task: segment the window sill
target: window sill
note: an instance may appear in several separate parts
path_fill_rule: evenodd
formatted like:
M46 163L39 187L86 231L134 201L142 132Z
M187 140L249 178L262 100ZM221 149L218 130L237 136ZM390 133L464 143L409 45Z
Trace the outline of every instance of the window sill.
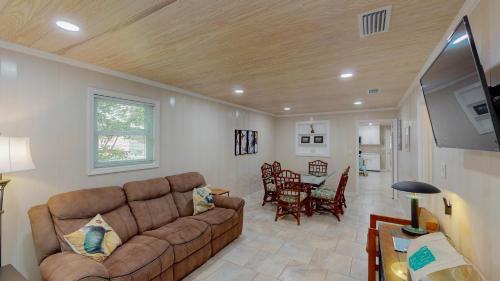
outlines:
M125 166L110 167L102 168L90 168L87 174L90 176L97 175L116 173L132 171L150 169L159 168L159 163L155 162L154 163L146 164L131 165Z

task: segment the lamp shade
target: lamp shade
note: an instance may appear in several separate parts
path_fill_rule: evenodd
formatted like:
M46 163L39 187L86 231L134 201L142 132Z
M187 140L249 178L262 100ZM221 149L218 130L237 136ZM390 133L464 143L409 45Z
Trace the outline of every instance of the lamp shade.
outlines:
M6 173L30 170L35 168L31 155L29 138L21 137L0 137L0 173Z
M402 181L396 183L392 185L392 188L397 190L414 193L421 193L425 194L438 193L442 192L439 189L432 185L423 182L413 181Z

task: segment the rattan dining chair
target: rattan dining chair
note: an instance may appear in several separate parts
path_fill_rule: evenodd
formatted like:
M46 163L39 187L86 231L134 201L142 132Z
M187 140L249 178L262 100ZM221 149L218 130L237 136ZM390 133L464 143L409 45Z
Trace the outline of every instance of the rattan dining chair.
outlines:
M280 173L281 171L281 166L280 162L276 161L274 161L272 165L272 171L273 177Z
M340 178L338 186L336 190L329 189L325 188L319 188L311 191L311 198L313 205L314 211L318 212L322 211L326 211L331 212L340 222L340 215L343 214L342 203L342 195L345 189L347 183L348 177L348 172L344 171Z
M272 165L267 163L264 163L261 167L261 175L264 189L264 193L262 206L264 206L266 202L267 203L276 201L276 187L275 187L273 175L272 170Z
M307 208L307 200L308 194L302 190L301 176L297 173L295 173L289 170L283 170L275 176L277 206L275 220L276 222L279 218L290 214L296 218L298 226L300 223L300 219L302 208L305 207Z
M316 176L326 176L327 174L327 169L328 163L320 160L316 160L308 163L309 165L309 174Z

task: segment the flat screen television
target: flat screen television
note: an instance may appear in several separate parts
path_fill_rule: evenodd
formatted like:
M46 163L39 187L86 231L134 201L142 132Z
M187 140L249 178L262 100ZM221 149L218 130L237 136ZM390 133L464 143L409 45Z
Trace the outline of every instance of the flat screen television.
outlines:
M467 17L464 17L448 40L446 45L439 55L420 80L432 127L435 140L438 147L445 147L495 151L500 151L499 140L499 121L497 117L498 113L494 107L493 88L488 87L483 69L480 63L477 51Z

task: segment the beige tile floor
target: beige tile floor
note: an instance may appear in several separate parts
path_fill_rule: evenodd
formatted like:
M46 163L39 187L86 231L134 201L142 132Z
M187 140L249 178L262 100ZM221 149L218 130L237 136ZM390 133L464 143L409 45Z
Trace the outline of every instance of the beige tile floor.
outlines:
M390 180L391 174L370 172L368 177L360 177L360 189L358 193L347 195L347 208L339 223L332 214L316 214L311 217L303 217L299 227L292 218L286 217L274 222L275 206L271 204L261 205L262 192L257 192L246 197L245 216L245 224L243 234L236 240L185 279L193 281L345 281L356 281L367 280L367 256L365 250L366 235L369 222L369 213L375 213L392 216L402 217L402 211L398 203L391 199Z

